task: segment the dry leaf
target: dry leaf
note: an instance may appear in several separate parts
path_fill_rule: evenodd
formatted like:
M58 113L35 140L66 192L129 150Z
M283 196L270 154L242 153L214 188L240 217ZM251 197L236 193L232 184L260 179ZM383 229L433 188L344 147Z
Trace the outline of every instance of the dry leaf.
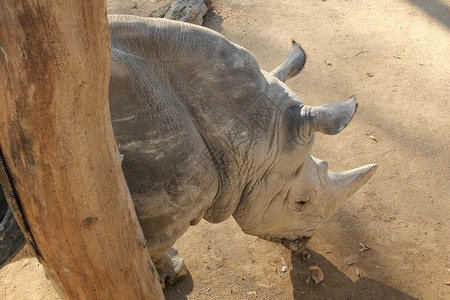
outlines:
M326 60L325 59L325 64L329 65L330 66L334 66L330 63L332 62L330 62Z
M277 275L278 275L277 269L275 265L272 263L270 263L270 264Z
M365 251L370 250L372 249L366 246L360 242L359 243L359 244L361 248L358 252L362 252ZM376 140L373 136L369 135L371 136L368 136L376 141Z
M302 260L309 260L310 258L310 253L308 251L304 250L301 254Z
M305 283L308 285L310 281L311 277L312 276L307 276L309 277L305 278Z
M322 271L318 266L317 269L313 271L311 275L313 280L315 281L316 285L323 281L324 279L324 275Z
M344 269L345 270L349 267L355 264L357 262L350 262L349 264L348 262Z
M372 135L368 135L370 136L368 137L376 142L378 142L376 138Z
M367 73L365 74L369 77L374 77L375 75L371 73Z
M366 52L368 51L363 51L365 50L358 52L353 56L358 56L360 54L365 53L363 54L367 57L368 56Z
M309 271L314 271L320 269L318 266L310 266L309 269Z

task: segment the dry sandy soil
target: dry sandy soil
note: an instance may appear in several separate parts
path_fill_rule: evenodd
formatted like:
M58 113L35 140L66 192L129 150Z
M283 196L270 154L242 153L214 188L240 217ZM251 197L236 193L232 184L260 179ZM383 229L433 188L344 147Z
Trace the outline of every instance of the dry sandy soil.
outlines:
M300 75L287 83L307 104L315 105L344 100L355 93L360 105L358 111L350 126L337 136L318 135L312 154L329 162L331 170L342 170L370 163L379 163L377 173L335 216L325 221L323 226L309 242L311 257L306 261L281 246L243 234L232 219L217 225L202 222L190 230L176 243L181 255L185 258L190 271L187 277L165 291L166 299L450 299L450 242L450 132L449 128L450 60L450 0L444 0L325 0L279 0L261 1L217 0L212 11L205 18L205 25L218 31L232 41L245 47L257 58L262 69L271 70L283 60L293 37L304 47L308 56L306 67ZM42 268L35 259L25 259L6 266L0 272L0 299L58 299L51 285L45 278ZM117 1L108 1L110 12L146 15L157 5L157 1ZM326 278L319 285L303 280L311 274L307 267L319 264ZM360 242L372 250L361 251ZM283 264L288 266L287 272L282 272Z

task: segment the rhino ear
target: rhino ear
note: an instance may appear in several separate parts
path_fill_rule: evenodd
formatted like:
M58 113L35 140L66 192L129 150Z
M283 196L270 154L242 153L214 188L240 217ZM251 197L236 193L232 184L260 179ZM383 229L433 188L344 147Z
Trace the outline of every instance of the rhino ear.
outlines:
M299 134L303 135L303 138L308 137L313 133L317 131L325 134L332 135L337 134L345 128L351 120L356 110L358 105L353 95L350 99L344 102L319 106L304 106L301 110L301 125L304 128L299 129Z
M271 74L276 77L283 82L292 77L300 73L303 68L305 64L306 59L306 55L304 51L301 46L297 44L293 39L292 41L292 45L288 54L283 63L273 70Z

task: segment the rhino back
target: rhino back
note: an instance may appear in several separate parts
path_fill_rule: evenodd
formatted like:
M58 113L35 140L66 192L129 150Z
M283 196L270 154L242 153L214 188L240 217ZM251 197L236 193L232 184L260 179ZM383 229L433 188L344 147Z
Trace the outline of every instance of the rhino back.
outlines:
M145 62L151 65L159 73L154 75L162 79L165 86L157 91L166 94L173 95L192 119L206 144L219 172L219 190L214 200L214 204L207 211L204 218L211 222L220 222L228 218L235 211L246 183L247 170L251 170L244 165L250 148L258 148L255 141L263 143L267 135L266 126L261 126L259 119L251 123L251 110L256 116L259 104L266 97L268 84L255 59L246 49L232 43L216 32L199 26L166 20L125 16L110 16L110 27L113 49L115 44L126 44L130 55L145 58ZM267 123L271 123L275 116L269 115Z
M169 66L153 62L136 51L136 45L132 39L127 39L127 32L117 32L111 31L112 56L111 60L110 97L111 117L115 136L121 153L124 157L122 168L135 204L139 220L147 240L151 241L150 250L173 242L186 231L190 223L194 223L201 219L205 210L211 205L218 188L217 170L204 140L176 92L177 88L173 83L178 82L166 70Z

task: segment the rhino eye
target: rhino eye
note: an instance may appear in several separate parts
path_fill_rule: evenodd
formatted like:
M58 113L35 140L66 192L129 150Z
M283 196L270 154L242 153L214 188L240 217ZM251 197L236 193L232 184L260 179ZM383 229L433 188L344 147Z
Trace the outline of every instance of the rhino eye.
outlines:
M297 197L296 202L300 204L304 204L308 203L311 199L311 194L312 193L308 192L302 195Z
M296 198L297 201L294 204L294 210L299 211L299 212L303 211L304 207L310 202L311 198L311 193L309 192L297 197Z

